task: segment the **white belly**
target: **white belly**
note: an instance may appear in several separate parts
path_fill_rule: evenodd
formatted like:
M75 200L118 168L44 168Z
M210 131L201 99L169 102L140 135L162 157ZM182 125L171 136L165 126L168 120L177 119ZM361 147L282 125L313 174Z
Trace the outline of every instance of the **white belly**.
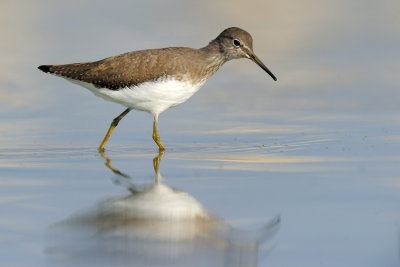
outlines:
M145 111L155 115L157 115L169 108L175 106L184 102L197 92L204 83L205 81L199 83L193 84L191 82L166 79L143 83L138 86L128 87L117 90L112 90L105 88L97 88L90 83L69 79L66 80L82 86L88 89L96 95L106 100L118 103L130 108Z

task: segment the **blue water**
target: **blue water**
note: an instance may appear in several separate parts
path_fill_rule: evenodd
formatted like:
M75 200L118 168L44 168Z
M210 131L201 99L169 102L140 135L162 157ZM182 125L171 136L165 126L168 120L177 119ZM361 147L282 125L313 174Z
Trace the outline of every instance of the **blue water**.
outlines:
M252 131L237 130L233 133L187 134L186 138L198 140L200 144L192 144L188 141L170 143L165 140L168 149L161 159L159 167L161 183L169 192L153 193L144 201L141 196L153 190L155 175L153 160L157 155L155 147L151 140L145 145L119 145L110 143L105 155L98 154L95 146L21 146L12 142L1 152L1 210L2 266L86 266L91 263L142 266L205 266L298 266L299 262L308 266L397 266L399 256L399 219L398 204L400 199L398 155L399 139L393 134L396 130L392 125L393 114L380 114L381 120L370 123L361 115L355 115L330 121L326 114L324 122L315 122L316 118L301 116L303 123L297 123L297 128L310 129L301 133L290 133L289 125L276 125L262 132L265 125L254 122ZM183 194L184 198L167 206L169 194ZM116 205L115 201L122 201L124 208ZM112 171L109 167L123 173L126 177ZM108 168L105 164L107 159L111 160ZM87 134L76 131L72 135ZM131 136L132 143L138 142Z

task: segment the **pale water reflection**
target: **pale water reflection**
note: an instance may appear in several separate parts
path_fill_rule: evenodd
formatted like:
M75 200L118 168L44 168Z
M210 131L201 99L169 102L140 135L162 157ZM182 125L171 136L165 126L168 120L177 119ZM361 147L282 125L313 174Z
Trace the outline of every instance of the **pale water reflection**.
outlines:
M273 248L276 241L272 241L280 226L280 220L279 215L264 222L260 228L252 230L242 230L209 213L194 197L178 189L173 188L162 182L163 178L159 172L160 164L163 153L158 154L153 160L155 174L153 183L146 185L135 184L135 180L112 166L111 159L103 152L101 156L106 160L105 165L115 174L114 183L122 186L131 191L129 195L109 199L99 203L92 208L84 211L52 226L48 231L46 252L50 265L59 266L88 266L94 263L99 266L258 266L260 249L263 255Z
M97 152L96 144L84 146L27 146L12 142L1 150L0 203L1 212L0 227L1 266L47 266L106 262L111 259L122 264L126 261L177 264L185 265L188 261L214 263L219 265L243 262L260 266L335 266L398 266L399 258L398 226L400 221L399 142L395 137L398 127L391 126L393 121L381 119L378 124L367 124L360 118L338 123L312 121L324 130L305 134L285 133L266 135L260 132L237 134L238 142L219 144L227 135L188 135L187 140L207 139L215 142L196 144L175 139L163 157L160 168L165 178L157 172L158 158L153 162L154 148L152 143L132 146L112 144L103 159ZM136 141L131 135L126 134L123 140ZM78 140L82 130L71 133ZM280 224L276 219L278 213L282 219ZM15 139L23 140L18 134Z

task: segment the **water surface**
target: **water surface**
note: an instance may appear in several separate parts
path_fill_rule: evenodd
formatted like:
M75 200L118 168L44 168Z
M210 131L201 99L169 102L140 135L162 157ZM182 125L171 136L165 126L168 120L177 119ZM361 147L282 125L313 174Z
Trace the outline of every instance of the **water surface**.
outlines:
M399 141L393 134L392 116L381 114L381 121L372 124L353 114L346 119L342 118L316 122L317 118L304 118L292 132L285 124L265 129L263 124L253 123L251 131L240 127L201 134L186 132L188 139L216 141L199 144L171 143L159 163L159 173L155 172L153 158L157 158L154 145L110 145L105 155L98 154L94 146L46 146L19 147L16 143L2 150L2 222L2 260L4 265L86 265L94 260L106 265L113 261L123 265L129 262L135 266L146 264L176 266L211 264L217 266L296 266L299 261L309 266L377 266L397 266L399 254L399 209L398 155ZM234 134L237 142L222 142ZM298 127L306 129L311 125L315 125L302 133L296 133Z

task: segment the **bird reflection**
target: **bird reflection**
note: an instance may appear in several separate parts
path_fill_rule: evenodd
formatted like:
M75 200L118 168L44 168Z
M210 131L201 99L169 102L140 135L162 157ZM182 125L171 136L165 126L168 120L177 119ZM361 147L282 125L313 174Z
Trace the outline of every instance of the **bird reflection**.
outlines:
M280 222L279 217L273 218L256 231L244 231L236 229L217 217L210 215L196 199L187 193L171 187L163 183L159 170L163 151L152 160L155 173L154 181L149 185L141 187L133 183L131 178L111 165L111 160L104 152L100 154L105 160L105 164L116 176L114 181L126 187L131 193L126 196L107 200L100 203L95 207L54 225L49 232L49 244L47 252L51 264L59 266L86 266L95 264L98 266L257 266L261 245L265 254L273 247L269 242L278 230Z

